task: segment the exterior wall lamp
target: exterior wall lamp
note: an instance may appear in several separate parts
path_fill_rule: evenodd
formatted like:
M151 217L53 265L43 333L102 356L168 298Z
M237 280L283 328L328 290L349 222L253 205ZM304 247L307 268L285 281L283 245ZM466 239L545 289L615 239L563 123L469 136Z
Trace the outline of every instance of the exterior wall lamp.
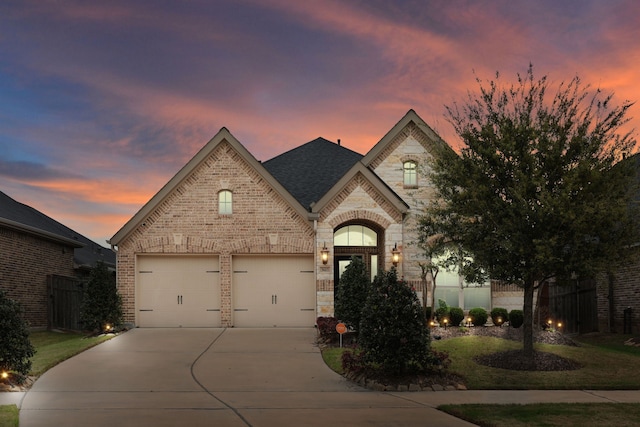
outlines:
M392 250L392 262L395 268L396 267L397 267L399 262L400 256L400 252L397 247L397 242L396 242L393 249Z
M321 250L321 256L322 264L325 265L328 263L329 255L329 251L327 247L325 242L323 245L323 247Z

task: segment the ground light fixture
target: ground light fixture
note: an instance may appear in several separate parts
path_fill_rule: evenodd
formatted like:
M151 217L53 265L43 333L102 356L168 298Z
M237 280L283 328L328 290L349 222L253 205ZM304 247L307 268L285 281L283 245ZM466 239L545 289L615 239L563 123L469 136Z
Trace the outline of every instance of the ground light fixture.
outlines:
M472 325L472 318L470 317L467 318L467 323L468 327L471 327Z
M1 378L3 379L7 379L9 377L9 373L5 371L2 371L0 375Z
M321 259L323 264L325 265L328 263L329 255L329 251L327 247L325 242L323 245L323 247L320 252L321 252Z

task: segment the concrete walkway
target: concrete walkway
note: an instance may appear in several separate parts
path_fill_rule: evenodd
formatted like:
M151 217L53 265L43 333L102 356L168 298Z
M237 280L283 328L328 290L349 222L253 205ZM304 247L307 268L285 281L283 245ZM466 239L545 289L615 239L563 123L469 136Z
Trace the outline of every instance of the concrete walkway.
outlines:
M0 393L0 404L16 403L20 408L20 426L158 426L300 426L394 426L468 426L472 425L434 409L439 405L449 403L616 402L640 402L640 391L458 391L393 393L370 391L351 384L324 365L318 348L314 345L316 330L308 329L135 329L65 361L41 376L28 393Z

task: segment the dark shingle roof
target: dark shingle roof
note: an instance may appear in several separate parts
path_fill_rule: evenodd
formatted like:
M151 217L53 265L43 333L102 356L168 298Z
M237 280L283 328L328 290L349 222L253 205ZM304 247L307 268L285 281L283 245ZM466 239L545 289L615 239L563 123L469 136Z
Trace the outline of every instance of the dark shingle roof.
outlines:
M94 266L98 261L102 261L109 266L115 266L115 254L111 249L105 248L51 218L39 211L31 207L16 201L4 193L0 191L0 218L5 219L24 226L68 239L73 240L84 246L74 249L74 262L79 266Z
M271 159L262 164L291 194L297 200L307 209L333 187L336 182L341 179L351 167L364 156L323 138L318 138L314 140Z

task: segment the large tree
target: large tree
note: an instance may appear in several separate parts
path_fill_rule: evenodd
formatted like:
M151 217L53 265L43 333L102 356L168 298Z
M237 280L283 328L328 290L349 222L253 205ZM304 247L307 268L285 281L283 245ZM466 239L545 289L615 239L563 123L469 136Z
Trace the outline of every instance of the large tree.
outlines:
M576 77L566 83L559 84L552 96L548 77L536 78L530 65L525 75L518 74L515 83L503 84L499 74L491 81L476 79L480 92L469 92L467 102L447 107L447 117L463 143L460 153L443 150L433 157L431 177L438 196L424 211L422 232L444 236L470 254L476 267L462 271L476 281L481 271L492 278L520 285L524 290L524 356L533 360L533 301L535 286L552 277L589 277L604 269L608 263L626 255L625 245L634 241L637 234L629 207L633 170L622 158L634 150L635 144L631 132L622 132L631 103L626 101L619 106L612 106L612 95L604 96Z

